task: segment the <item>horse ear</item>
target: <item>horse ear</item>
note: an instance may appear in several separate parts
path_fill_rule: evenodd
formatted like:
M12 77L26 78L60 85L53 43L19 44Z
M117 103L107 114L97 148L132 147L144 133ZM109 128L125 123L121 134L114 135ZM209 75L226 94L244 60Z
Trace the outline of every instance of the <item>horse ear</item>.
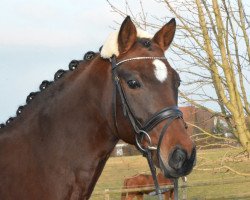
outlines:
M127 16L123 22L120 29L118 37L118 45L119 53L121 54L127 52L132 46L135 42L137 37L137 33L135 25L134 25L129 16Z
M163 51L166 51L169 47L174 37L176 28L176 22L174 18L172 18L169 22L162 27L154 36L153 39L154 42L158 44Z

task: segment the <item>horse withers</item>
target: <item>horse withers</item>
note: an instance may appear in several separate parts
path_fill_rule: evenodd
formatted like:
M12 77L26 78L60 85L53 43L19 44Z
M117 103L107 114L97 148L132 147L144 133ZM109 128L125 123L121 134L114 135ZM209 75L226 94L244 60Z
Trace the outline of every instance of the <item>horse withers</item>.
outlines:
M182 115L177 106L178 90L180 83L179 75L170 65L164 55L164 51L168 49L174 37L176 25L174 18L165 25L152 37L136 28L128 16L123 22L118 32L111 35L104 44L100 54L96 54L90 59L81 61L67 72L56 78L54 82L42 87L42 91L37 93L30 98L27 105L22 107L17 117L12 120L5 126L1 125L0 134L0 199L9 200L60 200L89 199L96 183L110 154L117 142L121 139L142 149L146 149L151 152L154 164L160 168L166 177L175 178L189 174L194 166L196 154L195 145L187 133Z

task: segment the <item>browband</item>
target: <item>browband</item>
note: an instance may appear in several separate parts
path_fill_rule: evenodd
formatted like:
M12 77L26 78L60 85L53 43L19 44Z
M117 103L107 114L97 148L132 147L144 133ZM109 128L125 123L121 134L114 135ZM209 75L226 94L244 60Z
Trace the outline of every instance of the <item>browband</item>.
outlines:
M115 64L115 67L112 65L112 69L114 69L120 65L125 62L127 62L135 60L146 60L144 59L149 60L153 60L157 59L162 60L167 60L167 58L163 57L133 57L135 58L131 58L125 59L120 61ZM113 56L110 61L112 63L112 60Z

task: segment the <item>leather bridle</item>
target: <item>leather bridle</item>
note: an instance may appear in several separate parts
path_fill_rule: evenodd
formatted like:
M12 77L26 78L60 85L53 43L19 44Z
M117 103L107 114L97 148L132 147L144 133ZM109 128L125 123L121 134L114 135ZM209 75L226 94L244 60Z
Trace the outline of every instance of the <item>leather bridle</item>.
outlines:
M173 106L164 108L160 111L156 113L148 119L145 123L141 124L133 112L131 108L127 98L120 81L120 77L118 76L117 69L122 63L128 62L136 60L152 60L156 59L163 60L167 59L164 57L136 57L123 60L119 62L116 61L116 56L112 56L110 60L112 67L112 76L114 85L113 96L112 105L113 103L113 118L117 133L118 135L118 127L116 115L116 93L118 92L121 100L123 111L124 116L128 118L134 130L135 134L136 146L141 153L147 158L148 162L154 181L156 189L156 193L158 196L159 200L163 199L162 198L161 191L156 176L156 170L153 164L151 150L157 150L157 155L160 165L164 170L165 175L172 177L168 173L162 160L160 154L160 147L165 133L167 129L170 125L175 119L179 118L183 119L183 115L177 106ZM163 128L160 135L158 142L157 147L151 145L151 138L149 132L158 124L164 120L166 120L166 123ZM175 199L178 199L178 179L175 179L174 186L174 193ZM148 145L145 147L142 143L143 139L147 140Z

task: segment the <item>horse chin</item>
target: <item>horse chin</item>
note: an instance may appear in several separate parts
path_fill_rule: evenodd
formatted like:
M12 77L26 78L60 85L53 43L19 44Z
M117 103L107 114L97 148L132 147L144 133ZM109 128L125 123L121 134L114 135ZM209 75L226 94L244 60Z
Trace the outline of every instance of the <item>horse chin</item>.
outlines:
M161 166L160 168L165 177L168 178L175 179L181 177L186 175L183 173L181 173L173 169L168 166L165 165L164 167Z

